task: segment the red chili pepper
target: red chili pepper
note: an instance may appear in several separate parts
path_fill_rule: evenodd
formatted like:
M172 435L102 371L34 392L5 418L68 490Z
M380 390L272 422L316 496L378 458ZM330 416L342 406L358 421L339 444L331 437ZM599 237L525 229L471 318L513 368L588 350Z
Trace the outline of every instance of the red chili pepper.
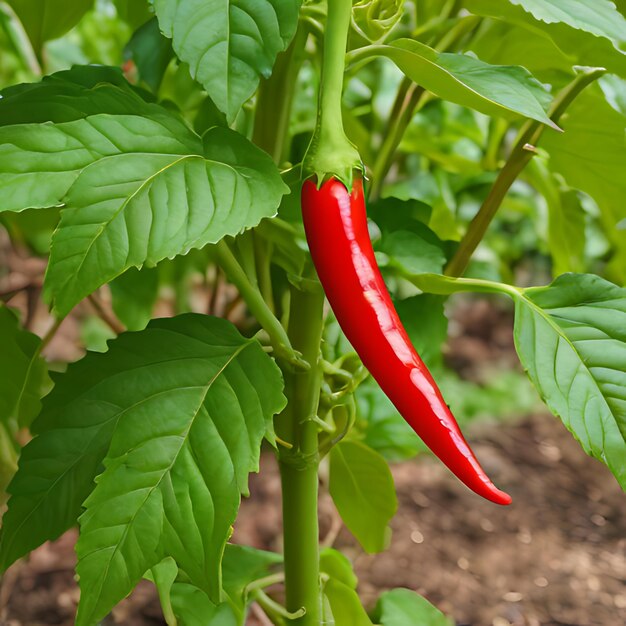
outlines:
M457 477L476 493L495 503L505 505L511 502L510 496L496 488L486 475L463 436L456 421L428 370L412 345L395 309L378 267L369 235L362 181L356 178L351 194L337 178L330 178L319 190L312 180L305 181L302 190L302 208L305 231L315 267L334 313L342 329L366 367L404 418L425 443Z

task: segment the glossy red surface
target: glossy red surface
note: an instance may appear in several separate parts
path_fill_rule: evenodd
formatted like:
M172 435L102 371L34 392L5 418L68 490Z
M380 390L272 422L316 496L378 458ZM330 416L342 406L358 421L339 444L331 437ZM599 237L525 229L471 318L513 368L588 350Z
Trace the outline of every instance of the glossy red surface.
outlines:
M302 208L305 230L314 263L330 304L342 329L364 364L400 413L433 452L461 481L478 494L495 503L505 505L511 502L510 496L495 487L484 472L466 441L430 373L413 347L395 309L376 262L368 230L362 180L356 179L351 194L339 180L331 179L318 190L314 182L306 180L302 189Z

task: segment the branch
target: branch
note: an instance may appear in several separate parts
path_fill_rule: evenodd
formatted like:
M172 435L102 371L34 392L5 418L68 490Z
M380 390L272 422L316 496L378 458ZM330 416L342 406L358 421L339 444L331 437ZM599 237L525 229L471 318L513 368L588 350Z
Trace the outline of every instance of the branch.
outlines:
M512 185L536 153L536 147L547 126L537 121L529 121L521 129L519 138L511 152L509 158L500 172L489 193L470 225L455 254L445 270L446 275L456 277L462 276L466 269L473 254L483 238L488 228ZM604 74L606 70L602 68L592 68L580 74L567 86L561 91L552 104L550 117L556 124L570 105L585 88Z

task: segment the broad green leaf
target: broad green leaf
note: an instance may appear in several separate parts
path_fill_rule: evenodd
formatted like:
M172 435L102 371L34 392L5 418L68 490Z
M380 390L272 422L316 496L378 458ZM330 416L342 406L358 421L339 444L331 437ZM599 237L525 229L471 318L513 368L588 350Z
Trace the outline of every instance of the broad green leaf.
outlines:
M446 616L423 597L408 589L399 588L383 593L379 599L374 614L376 620L383 626L427 626L453 626L453 621Z
M73 0L69 2L65 0L7 0L8 4L12 6L23 25L36 51L41 52L43 42L60 37L76 25L87 11L93 6L95 0Z
M0 134L9 134L14 143L0 147L0 163L6 163L9 173L0 175L0 189L3 178L7 178L8 207L47 206L57 203L67 193L59 227L54 236L44 290L45 296L59 315L66 314L78 301L131 267L154 266L161 260L183 254L258 224L261 219L275 215L284 188L277 170L267 155L234 131L218 128L210 130L202 140L175 118L100 115L55 126L18 126L4 128Z
M131 268L110 283L110 287L114 312L128 330L140 330L144 329L152 317L153 310L157 299L159 287L159 272L157 268L145 268L141 271Z
M0 95L0 126L52 122L56 124L78 120L93 115L105 113L114 115L164 113L162 108L148 102L150 94L132 86L125 80L120 69L106 66L75 66L71 69L59 72L43 78L40 82L16 85L3 90Z
M76 623L80 626L93 625L132 590L144 573L170 555L195 586L207 593L213 603L221 602L221 559L239 507L240 494L247 492L248 472L258 471L261 441L274 415L284 407L281 372L256 341L243 338L230 323L220 319L188 314L175 319L153 321L146 331L122 336L101 359L123 371L127 361L135 361L133 375L109 377L92 388L97 399L118 417L104 464L105 468L84 505L86 510L80 518L81 531L77 549L81 594ZM162 354L167 340L176 354L173 360L154 360L155 352ZM123 394L111 391L114 381ZM142 375L150 380L140 385Z
M565 274L548 287L525 289L516 300L515 341L518 354L533 383L550 409L560 417L588 454L592 455L606 464L616 477L622 488L626 489L626 290L593 275Z
M242 106L254 93L262 76L266 78L270 75L277 54L286 48L296 30L301 0L152 0L162 32L173 41L173 47L179 58L190 65L192 75L203 85L219 109L225 113L230 121L234 120Z
M389 45L373 47L376 54L390 58L411 79L443 99L469 107L488 115L512 118L519 116L534 119L550 126L555 127L545 110L550 101L550 97L541 84L524 67L491 65L465 54L441 53L417 41L406 39L398 39Z
M550 153L549 165L552 170L562 175L570 187L584 191L596 201L601 211L601 218L607 237L616 249L610 268L610 276L617 282L626 283L626 231L618 229L618 225L626 216L626 179L623 166L626 161L626 117L611 107L606 101L597 87L591 87L580 95L568 110L567 117L562 120L566 132L557 135L550 132L544 134L540 145Z
M520 6L537 20L547 23L563 23L582 31L617 42L622 42L626 40L626 19L617 10L614 3L610 0L509 0L512 4Z
M503 284L471 279L454 279L442 276L420 275L414 280L420 288L431 293L448 294L461 291L479 291L489 293L505 293L513 298L516 308L514 338L520 360L541 397L555 415L559 416L587 453L605 463L616 477L622 488L626 490L626 364L626 290L595 275L581 274L564 274L547 287L519 289Z
M387 547L390 531L387 525L397 510L397 499L392 475L386 462L376 451L361 443L349 440L340 443L332 448L330 455L330 480L329 489L334 502L344 522L366 551L370 553L379 552Z
M224 419L231 419L230 431L237 440L242 455L254 453L252 442L240 436L244 423L237 413L240 403L244 403L248 420L257 419L258 406L267 407L280 404L280 377L270 360L264 358L225 321L196 315L184 315L170 320L155 320L141 333L126 333L110 343L110 350L104 354L89 354L82 360L69 366L67 374L55 376L56 387L45 399L41 415L34 423L33 430L37 436L23 449L18 473L9 488L11 495L8 512L4 515L0 545L0 566L4 570L16 560L45 541L55 539L76 523L83 503L94 487L93 480L100 471L118 421L123 416L131 421L149 406L154 407L157 416L162 416L166 406L172 405L177 416L183 409L183 399L173 398L178 392L189 402L191 393L201 394L203 387L192 388L199 377L203 385L230 362L235 351L246 347L238 358L251 362L253 371L246 373L251 380L237 398L229 397L222 415ZM232 362L224 376L217 379L215 390L225 389L226 379L236 381L244 375L238 362ZM155 435L162 421L146 419L142 425L145 436ZM188 525L189 540L193 546L198 537ZM254 432L254 441L265 425L258 423ZM263 395L257 400L254 396L253 383ZM240 475L240 487L245 488L245 474Z
M622 25L626 20L612 8L606 0L550 0L548 2L532 0L533 10L538 14L554 13L560 6L567 15L567 21L549 22L534 18L533 14L515 4L531 4L530 0L491 0L464 0L464 4L472 13L499 19L539 34L552 40L571 60L571 65L600 66L626 77L626 51L622 50L620 42L626 39ZM595 12L598 6L597 15L593 20L587 20L588 11ZM607 18L610 14L614 15L612 28L607 27ZM603 36L593 32L606 30ZM524 36L512 32L511 37ZM620 31L623 35L615 39Z
M49 383L46 363L39 353L41 341L37 336L20 328L17 318L11 310L0 304L0 421L13 432L22 427L28 427L41 409L41 398Z

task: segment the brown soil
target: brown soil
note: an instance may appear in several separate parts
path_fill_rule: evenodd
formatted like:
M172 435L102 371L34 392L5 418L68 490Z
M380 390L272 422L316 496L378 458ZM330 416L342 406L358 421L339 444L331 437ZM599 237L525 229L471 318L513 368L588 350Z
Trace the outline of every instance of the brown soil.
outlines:
M381 555L365 555L345 529L337 531L336 514L327 495L321 497L321 527L323 540L345 551L352 558L361 581L360 590L365 603L370 607L381 590L401 586L417 590L464 626L620 626L626 623L626 499L612 476L601 464L587 457L556 419L540 415L513 425L474 429L472 438L477 452L489 473L514 496L514 504L504 509L480 500L454 479L442 465L429 457L395 466L394 473L401 508L392 524L394 534L389 550ZM70 625L78 594L73 577L73 533L69 533L59 541L36 550L29 562L16 565L4 578L1 595L5 615L1 623L12 626ZM280 485L273 456L265 454L260 475L252 478L252 497L243 504L234 539L263 548L280 549ZM155 596L147 582L116 610L108 623L141 626L163 624Z

